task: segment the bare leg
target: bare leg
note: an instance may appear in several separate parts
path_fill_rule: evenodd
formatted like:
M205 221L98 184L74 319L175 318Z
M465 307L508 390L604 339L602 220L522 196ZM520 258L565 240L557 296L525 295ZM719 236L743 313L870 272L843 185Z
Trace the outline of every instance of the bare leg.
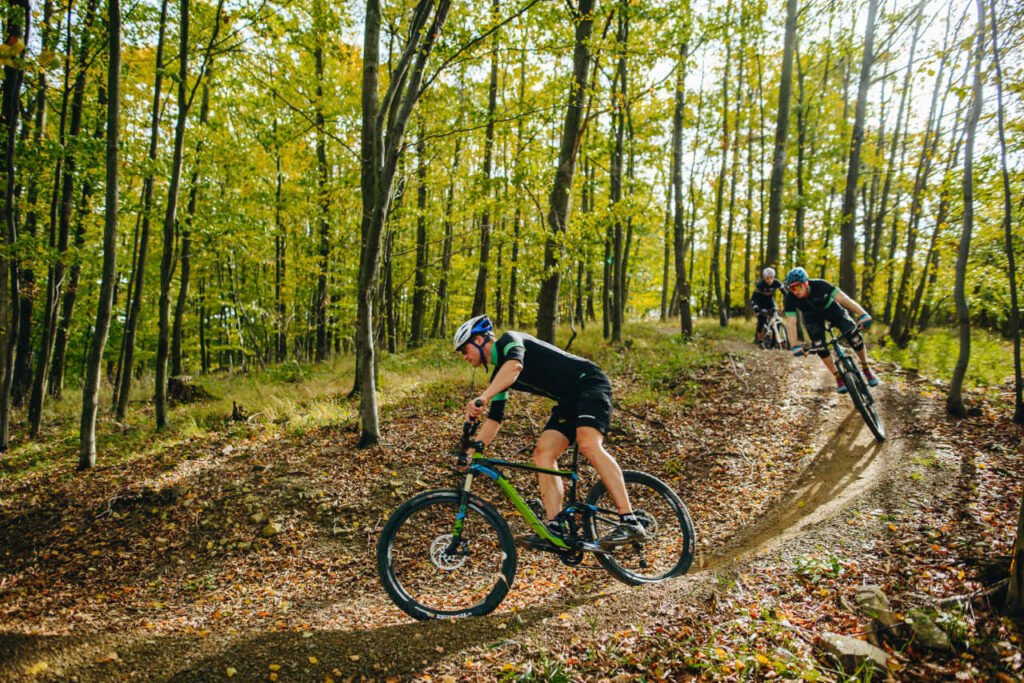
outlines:
M535 447L533 455L533 461L535 465L548 469L556 469L557 459L569 445L568 439L562 434L555 430L545 430L541 435ZM546 519L551 520L560 512L564 493L563 483L560 477L542 473L538 475L540 492L546 515Z
M603 447L603 434L594 427L577 427L577 441L580 453L588 460L597 471L616 505L619 514L626 514L632 512L621 469L617 462Z
M821 357L822 361L833 375L837 372L837 368L831 355Z

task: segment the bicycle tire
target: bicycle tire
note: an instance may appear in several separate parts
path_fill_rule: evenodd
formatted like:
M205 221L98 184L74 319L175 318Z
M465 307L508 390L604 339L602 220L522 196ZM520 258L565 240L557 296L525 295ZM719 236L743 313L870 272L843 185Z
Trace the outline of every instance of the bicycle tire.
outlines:
M775 324L776 330L776 336L778 348L785 350L789 350L791 347L788 337L788 332L785 323L780 321Z
M685 574L693 562L695 550L695 535L692 521L684 503L666 483L648 473L626 470L623 475L633 511L646 526L650 538L643 542L631 543L620 546L610 553L596 553L595 557L606 570L619 580L630 585L653 583ZM588 494L583 521L584 537L590 542L595 542L620 522L614 504L603 482L598 481Z
M469 497L460 538L466 543L458 554L446 553L459 510L460 492L453 490L435 490L422 493L402 504L386 522L377 545L377 568L382 585L395 604L413 618L420 620L487 615L501 603L513 583L517 560L514 539L503 517L489 504L473 495Z
M847 368L843 373L843 378L853 403L871 432L878 441L884 441L886 437L884 426L873 407L873 401L868 388L859 372L854 369Z

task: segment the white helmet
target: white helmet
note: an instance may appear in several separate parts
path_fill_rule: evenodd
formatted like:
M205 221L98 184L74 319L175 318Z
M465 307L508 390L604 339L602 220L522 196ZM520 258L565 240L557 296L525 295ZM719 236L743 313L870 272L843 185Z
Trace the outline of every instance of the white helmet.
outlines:
M461 324L454 334L453 341L453 350L457 351L471 339L474 335L481 334L486 337L492 332L493 326L485 313L484 315L474 317Z
M776 272L774 268L770 267L766 267L762 273L763 278L774 277L776 276Z

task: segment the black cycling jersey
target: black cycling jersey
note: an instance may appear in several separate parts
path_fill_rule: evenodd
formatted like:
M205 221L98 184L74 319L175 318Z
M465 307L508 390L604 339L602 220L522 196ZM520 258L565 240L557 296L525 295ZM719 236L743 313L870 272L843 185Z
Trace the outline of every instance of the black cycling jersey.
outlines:
M751 305L757 308L770 310L776 308L775 299L775 291L785 291L779 280L775 278L770 285L762 277L755 283L753 295L751 299Z
M783 299L784 309L787 315L795 315L798 309L806 315L819 316L834 302L835 298L841 291L838 287L822 279L808 279L809 290L808 296L801 298L796 297L792 292L787 292Z
M566 352L553 345L522 332L509 331L494 340L491 351L491 361L494 367L492 381L504 363L510 360L522 362L523 368L516 380L509 388L553 399L566 411L575 415L580 407L596 394L607 394L608 416L597 415L599 427L603 433L607 428L607 421L610 417L610 383L597 365L590 361ZM503 419L508 393L506 389L492 399L488 417L499 422ZM590 414L585 413L577 416L585 423Z

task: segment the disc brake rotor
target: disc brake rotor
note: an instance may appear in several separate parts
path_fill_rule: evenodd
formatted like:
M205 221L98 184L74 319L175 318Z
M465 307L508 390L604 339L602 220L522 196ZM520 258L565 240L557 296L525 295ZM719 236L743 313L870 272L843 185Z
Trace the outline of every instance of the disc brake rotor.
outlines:
M468 555L462 555L450 554L446 551L451 544L453 538L453 534L447 534L436 537L431 545L430 552L431 561L437 567L446 571L452 571L461 567L468 560Z

